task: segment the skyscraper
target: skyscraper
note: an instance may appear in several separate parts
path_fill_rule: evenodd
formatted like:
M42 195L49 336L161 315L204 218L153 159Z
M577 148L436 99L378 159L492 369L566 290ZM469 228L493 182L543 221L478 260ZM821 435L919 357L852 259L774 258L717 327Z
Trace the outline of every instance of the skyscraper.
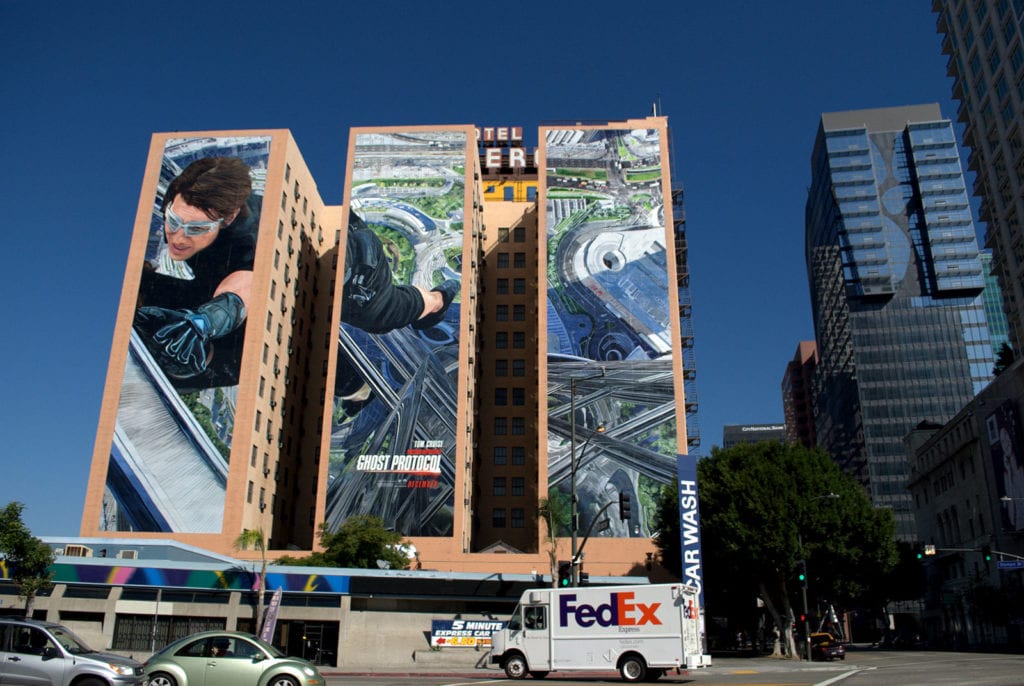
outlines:
M894 510L899 538L914 538L914 522L906 489L907 461L902 437L924 419L943 423L975 395L990 378L993 359L982 297L984 277L952 127L935 104L823 114L812 156L812 180L806 207L806 258L816 339L820 356L815 383L817 443L868 488L874 504Z
M933 9L937 14L937 31L944 35L942 51L950 56L946 69L953 80L953 96L961 102L956 118L964 124L963 144L971 149L967 167L977 174L973 192L981 198L980 219L986 223L985 245L993 250L993 268L1003 292L1004 308L1009 324L1009 334L1018 353L1024 337L1024 238L1021 234L1021 222L1024 217L1024 56L1024 5L1018 0L976 0L969 2L950 0L933 0Z
M798 442L808 448L814 448L817 443L814 421L812 386L814 374L818 360L817 348L814 341L800 341L793 359L788 363L781 386L783 401L786 434L789 441Z

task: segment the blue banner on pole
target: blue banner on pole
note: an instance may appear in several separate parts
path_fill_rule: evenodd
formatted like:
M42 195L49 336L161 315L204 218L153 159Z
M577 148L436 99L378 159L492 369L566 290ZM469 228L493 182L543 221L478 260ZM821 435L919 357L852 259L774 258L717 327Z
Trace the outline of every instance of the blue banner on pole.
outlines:
M701 552L700 527L696 458L680 453L677 457L677 493L679 508L679 523L682 565L681 574L684 583L694 586L698 592L700 607L704 608L703 579Z

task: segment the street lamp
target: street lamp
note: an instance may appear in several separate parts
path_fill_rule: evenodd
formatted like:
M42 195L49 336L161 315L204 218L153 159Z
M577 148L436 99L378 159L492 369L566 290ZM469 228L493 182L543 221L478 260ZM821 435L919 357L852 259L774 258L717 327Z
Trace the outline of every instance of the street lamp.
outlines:
M577 473L577 459L575 446L576 436L576 383L606 376L603 367L600 373L584 377L570 377L570 464L571 516L571 585L575 587L578 583L578 542L579 518L576 477ZM599 424L595 430L586 440L580 452L581 457L595 433L602 433L605 425Z
M800 548L802 558L800 568L800 573L804 576L801 580L803 606L805 650L807 661L811 661L811 647L809 626L808 603L808 572L806 562L806 557L803 550L802 535L798 526L798 541ZM812 503L818 500L837 500L840 496L832 492L822 495L813 497L808 501Z

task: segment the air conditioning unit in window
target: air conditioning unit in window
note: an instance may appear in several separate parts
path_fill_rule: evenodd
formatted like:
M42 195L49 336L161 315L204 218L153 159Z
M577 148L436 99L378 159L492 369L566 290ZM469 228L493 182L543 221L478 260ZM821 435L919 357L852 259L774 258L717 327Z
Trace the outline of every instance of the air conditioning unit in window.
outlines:
M115 557L122 559L138 559L138 551L134 550L121 550L116 553Z
M92 549L86 546L73 544L65 546L64 553L65 556L76 557L92 557L93 553Z

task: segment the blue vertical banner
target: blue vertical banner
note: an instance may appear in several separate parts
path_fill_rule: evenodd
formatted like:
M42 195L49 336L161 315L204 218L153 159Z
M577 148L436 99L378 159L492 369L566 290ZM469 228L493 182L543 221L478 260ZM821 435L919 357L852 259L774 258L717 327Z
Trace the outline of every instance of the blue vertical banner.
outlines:
M697 588L700 607L704 608L703 577L701 554L700 525L696 458L680 453L677 457L677 493L680 519L679 524L681 551L681 575L683 582Z

